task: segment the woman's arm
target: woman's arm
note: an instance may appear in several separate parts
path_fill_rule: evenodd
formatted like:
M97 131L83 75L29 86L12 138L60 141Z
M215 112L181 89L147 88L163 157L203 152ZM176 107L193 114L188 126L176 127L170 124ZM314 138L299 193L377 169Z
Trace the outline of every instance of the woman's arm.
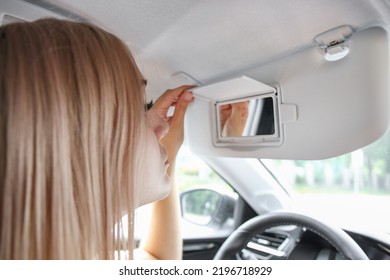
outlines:
M182 240L180 228L180 211L179 194L175 184L175 180L174 176L176 157L184 138L184 118L187 107L193 100L193 95L186 91L192 86L184 86L165 92L156 102L151 110L156 110L160 117L167 120L170 126L169 131L161 141L167 152L170 164L168 168L167 173L171 180L173 188L169 196L152 204L152 215L150 228L147 237L142 241L139 249L135 250L134 255L135 259L182 259ZM175 105L175 111L173 117L167 118L167 114L168 110L171 105Z

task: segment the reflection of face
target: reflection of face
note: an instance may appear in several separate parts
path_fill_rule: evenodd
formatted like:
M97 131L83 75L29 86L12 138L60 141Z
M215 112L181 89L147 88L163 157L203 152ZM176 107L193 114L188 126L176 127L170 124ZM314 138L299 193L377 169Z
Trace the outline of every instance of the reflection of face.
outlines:
M169 128L168 123L160 118L157 113L151 110L146 113L146 135L145 139L141 139L146 142L142 145L144 150L141 154L143 155L139 163L140 177L141 180L136 188L135 197L136 201L135 202L137 207L162 199L170 193L171 189L169 178L166 173L168 166L168 160L166 152L164 148L159 141L165 134Z

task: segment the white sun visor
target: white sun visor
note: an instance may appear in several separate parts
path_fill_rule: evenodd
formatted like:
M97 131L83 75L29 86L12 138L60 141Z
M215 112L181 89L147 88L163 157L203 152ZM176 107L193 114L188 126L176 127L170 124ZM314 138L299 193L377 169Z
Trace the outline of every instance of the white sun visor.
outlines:
M188 109L186 121L186 142L195 153L208 156L245 157L285 159L318 159L329 158L353 151L371 143L383 135L388 130L390 109L389 92L389 56L388 35L385 29L377 26L358 31L344 26L319 35L315 38L322 43L315 42L312 47L266 64L244 71L235 77L193 89L196 100ZM337 39L327 43L333 37Z

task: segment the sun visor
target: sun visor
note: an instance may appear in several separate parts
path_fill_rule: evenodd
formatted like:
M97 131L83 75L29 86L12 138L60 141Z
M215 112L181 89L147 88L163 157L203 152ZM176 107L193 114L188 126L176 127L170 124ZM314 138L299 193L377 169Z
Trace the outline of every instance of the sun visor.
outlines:
M186 143L194 153L209 156L244 157L282 159L324 159L347 153L372 143L387 131L389 124L389 57L388 34L382 27L376 27L355 31L347 25L317 35L313 40L313 46L277 60L243 71L239 75L193 89L196 100L188 109L186 120Z
M198 87L192 90L195 96L196 97L203 98L217 102L222 101L238 99L260 94L266 94L270 92L275 92L274 88L265 84L245 76L235 78L228 80L204 86Z

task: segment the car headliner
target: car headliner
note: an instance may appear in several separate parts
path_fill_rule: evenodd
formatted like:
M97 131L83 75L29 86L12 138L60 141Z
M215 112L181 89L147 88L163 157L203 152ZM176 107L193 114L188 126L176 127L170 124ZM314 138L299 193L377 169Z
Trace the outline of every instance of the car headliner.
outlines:
M237 1L233 0L217 1L179 0L160 1L144 0L133 1L123 0L110 1L102 0L56 0L44 1L32 1L51 6L47 3L52 3L107 28L127 42L140 48L145 56L152 57L155 63L165 68L167 75L182 71L187 73L203 83L223 77L252 65L258 65L312 45L314 37L320 33L340 25L348 24L355 28L362 28L379 22L390 23L390 0L330 0L324 1L302 0L289 1L281 0L253 0Z
M0 10L11 11L18 4L29 5L29 10L24 6L25 20L32 20L42 16L33 13L38 6L50 11L47 15L69 17L93 22L114 33L127 42L139 63L141 71L148 80L147 94L151 98L156 98L167 88L186 83L206 84L248 73L265 83L277 82L282 87L283 101L297 106L298 121L283 125L283 149L248 149L241 156L277 158L325 158L348 152L373 142L385 132L389 124L389 88L388 35L390 20L390 0L330 0L324 1L302 0L289 1L281 0L208 1L188 0L153 1L149 0L118 0L114 1L98 0L19 0L0 3ZM348 25L355 31L368 29L372 26L381 26L386 32L376 30L356 36L360 43L355 45L354 50L361 49L359 54L356 50L344 64L324 65L324 58L305 51L316 47L315 36L342 25ZM203 139L194 139L192 143L200 148L198 153L219 154L211 145L212 134L204 133L205 125L201 124L199 129L191 129L197 136L202 135ZM196 112L188 118L199 121L194 115L208 112L198 107ZM225 155L240 156L225 149L220 151ZM204 116L204 122L210 122L210 117ZM373 53L363 53L365 47ZM352 99L356 106L349 106ZM286 57L291 60L283 62Z

